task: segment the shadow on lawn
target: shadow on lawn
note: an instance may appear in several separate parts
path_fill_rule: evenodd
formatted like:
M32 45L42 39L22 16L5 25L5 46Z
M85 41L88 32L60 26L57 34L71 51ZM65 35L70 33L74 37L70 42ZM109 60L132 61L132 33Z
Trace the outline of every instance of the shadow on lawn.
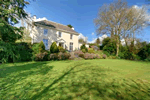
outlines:
M43 97L49 97L45 99L55 99L68 100L77 99L77 98L85 100L92 99L101 99L105 100L110 99L122 100L126 99L130 100L131 99L140 99L142 100L144 95L146 100L149 96L148 91L146 90L150 90L150 87L147 87L148 89L145 87L149 85L144 84L144 86L143 88L143 83L137 82L133 82L133 80L127 79L116 79L110 78L109 80L107 76L109 72L110 74L112 70L105 68L101 68L97 66L97 68L90 65L89 67L88 63L82 63L76 65L67 71L61 76L55 80L40 92L34 95L29 99L33 100L40 99ZM81 76L79 76L76 78L75 78L78 73L81 73ZM88 67L82 68L83 66L82 65L87 66ZM144 91L140 91L141 88ZM93 96L94 96L94 98L90 98ZM91 75L91 77L87 76L90 75ZM88 72L90 73L86 73L86 71ZM79 69L77 68L80 67Z

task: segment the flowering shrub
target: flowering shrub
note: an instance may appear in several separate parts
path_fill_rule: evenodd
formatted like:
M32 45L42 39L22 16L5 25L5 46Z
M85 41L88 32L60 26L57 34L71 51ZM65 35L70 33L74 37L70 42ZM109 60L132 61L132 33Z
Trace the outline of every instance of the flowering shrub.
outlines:
M64 60L69 59L71 55L68 53L64 53L60 52L58 55L58 59L60 60Z
M108 57L104 54L103 53L103 58L106 59Z
M50 54L49 60L58 60L58 54L56 53L52 54Z
M48 59L48 54L49 53L46 52L42 53L36 54L35 61L47 61Z
M75 57L76 55L79 56L81 54L85 54L80 50L78 50L74 52Z
M93 59L94 58L93 55L94 54L86 53L84 55L84 59Z

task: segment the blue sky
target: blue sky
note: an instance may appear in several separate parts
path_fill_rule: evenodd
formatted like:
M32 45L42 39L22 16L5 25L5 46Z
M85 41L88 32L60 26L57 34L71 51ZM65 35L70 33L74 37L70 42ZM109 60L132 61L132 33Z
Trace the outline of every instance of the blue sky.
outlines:
M88 37L88 41L91 41L99 36L96 35L96 29L93 22L94 18L96 18L97 17L98 9L104 4L110 3L114 1L112 0L37 0L31 3L24 9L32 15L36 15L38 17L36 18L41 18L45 17L49 20L60 23L66 25L70 24L74 27L76 31L83 34L83 35ZM142 33L144 33L140 36L137 37L139 37L143 39L143 40L150 41L150 28L146 28ZM129 6L134 5L136 5L141 6L141 5L146 3L146 1L144 0L127 0Z

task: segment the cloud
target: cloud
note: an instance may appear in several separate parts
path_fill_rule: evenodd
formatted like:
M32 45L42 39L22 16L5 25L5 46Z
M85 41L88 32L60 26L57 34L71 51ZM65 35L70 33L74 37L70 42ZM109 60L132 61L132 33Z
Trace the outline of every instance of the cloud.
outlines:
M84 39L82 40L87 41L88 37L86 37L81 33L80 32L78 39Z
M101 37L97 37L99 38L101 43L102 43L103 39L109 37L106 35L102 35ZM98 38L93 38L93 40L92 41L88 41L88 43L95 43L97 39Z
M92 32L92 35L94 35L94 32Z

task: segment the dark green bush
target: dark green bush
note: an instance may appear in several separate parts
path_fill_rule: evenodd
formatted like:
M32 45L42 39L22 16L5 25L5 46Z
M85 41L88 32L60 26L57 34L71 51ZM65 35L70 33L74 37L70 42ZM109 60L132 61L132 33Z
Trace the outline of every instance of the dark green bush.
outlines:
M138 56L142 59L140 60L144 60L147 59L150 55L150 43L142 47L138 53Z
M110 55L115 55L116 53L116 43L114 42L109 42L108 44L103 47L103 51L107 51Z
M79 57L84 58L84 54L79 54Z
M85 45L84 43L80 48L81 50L84 49L85 49L86 53L88 50Z
M57 46L56 42L53 42L50 48L50 52L53 53L58 53L59 51L59 50Z
M36 54L40 53L39 50L39 43L36 43L32 45L33 54Z
M58 45L59 52L65 53L66 51L63 47L59 46Z
M16 52L17 50L20 56L20 61L29 61L33 60L31 59L33 55L32 53L33 51L30 43L20 42L22 43L17 43L15 44L16 48Z
M39 44L39 52L41 53L45 51L45 46L42 40Z

